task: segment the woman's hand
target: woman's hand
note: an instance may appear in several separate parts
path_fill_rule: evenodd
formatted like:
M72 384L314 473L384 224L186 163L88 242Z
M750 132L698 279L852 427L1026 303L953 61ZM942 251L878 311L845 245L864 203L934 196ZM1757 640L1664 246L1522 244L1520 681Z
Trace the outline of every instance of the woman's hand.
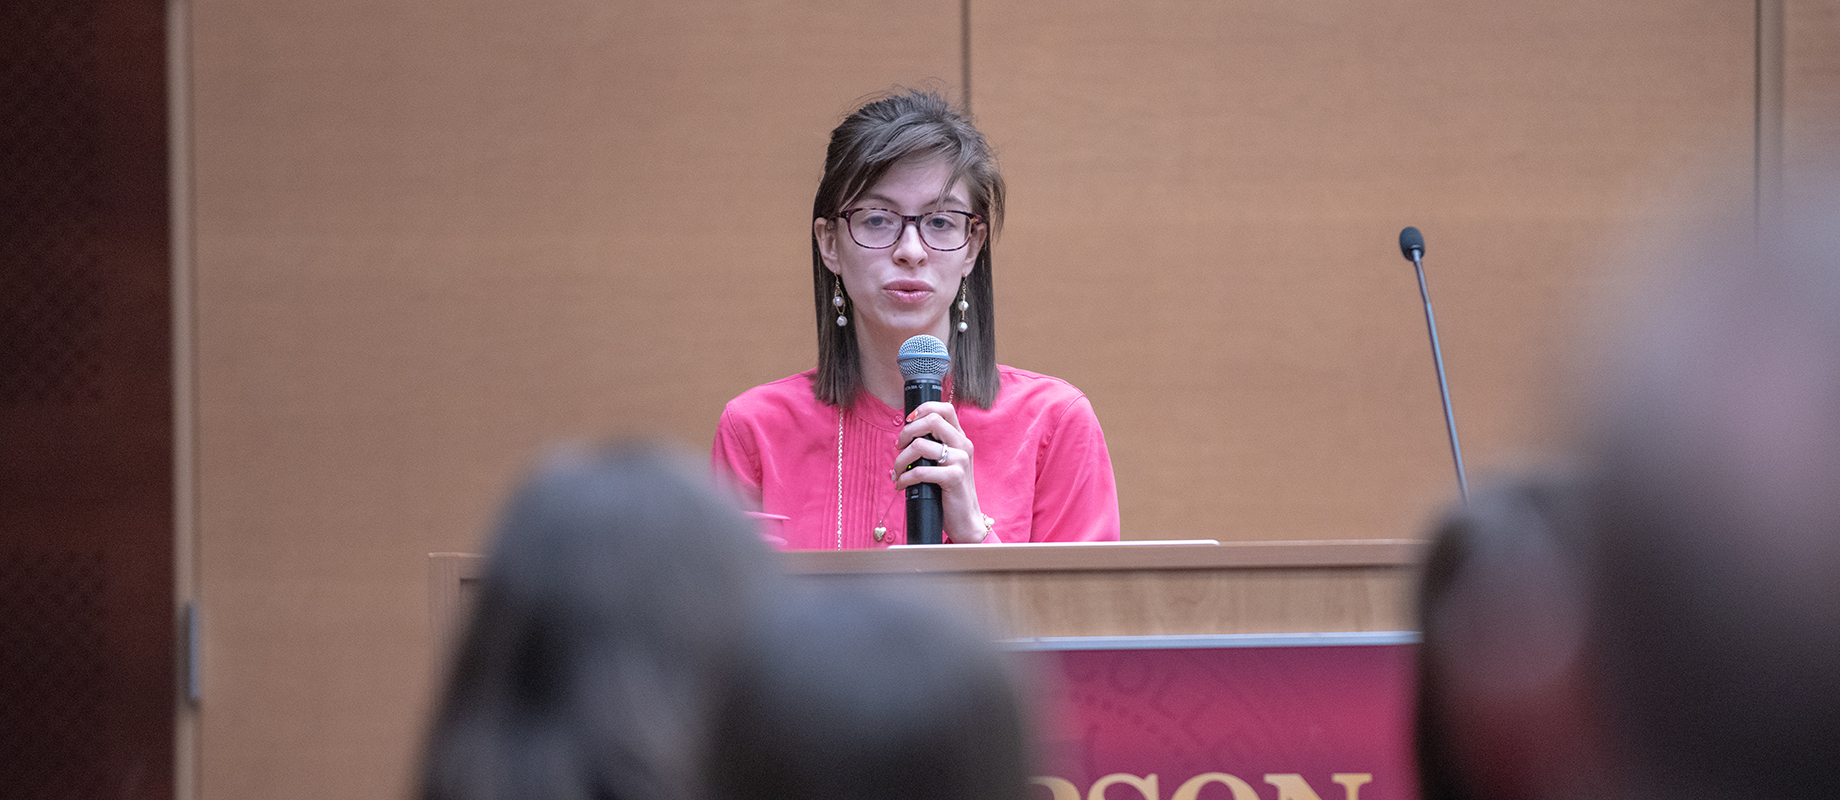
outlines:
M977 543L985 540L988 529L977 499L973 468L975 448L959 427L955 407L948 403L936 401L921 404L908 417L908 422L900 433L896 443L895 484L903 493L908 486L923 483L937 484L941 488L945 536L955 543ZM908 466L923 458L938 462L937 466Z

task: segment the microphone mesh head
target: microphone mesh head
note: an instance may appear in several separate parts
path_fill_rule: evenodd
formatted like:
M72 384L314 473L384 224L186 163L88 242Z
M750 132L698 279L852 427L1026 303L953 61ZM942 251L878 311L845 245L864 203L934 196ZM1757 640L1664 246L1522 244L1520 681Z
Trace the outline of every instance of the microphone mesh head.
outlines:
M1412 260L1416 257L1422 257L1426 250L1423 235L1416 227L1406 227L1400 232L1399 242L1402 253L1407 260Z
M941 382L950 369L950 356L943 342L934 336L922 334L910 338L901 345L897 358L904 380L929 379Z

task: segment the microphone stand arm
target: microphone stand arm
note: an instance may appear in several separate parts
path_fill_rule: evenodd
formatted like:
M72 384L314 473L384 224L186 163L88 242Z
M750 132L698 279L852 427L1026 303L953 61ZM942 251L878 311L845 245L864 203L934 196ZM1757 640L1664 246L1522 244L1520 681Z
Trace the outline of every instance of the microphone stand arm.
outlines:
M1468 501L1466 477L1440 348L1435 320L1420 257L1415 250L1412 257L1425 311L1429 335L1447 427L1449 440L1457 477L1461 501L1466 505Z

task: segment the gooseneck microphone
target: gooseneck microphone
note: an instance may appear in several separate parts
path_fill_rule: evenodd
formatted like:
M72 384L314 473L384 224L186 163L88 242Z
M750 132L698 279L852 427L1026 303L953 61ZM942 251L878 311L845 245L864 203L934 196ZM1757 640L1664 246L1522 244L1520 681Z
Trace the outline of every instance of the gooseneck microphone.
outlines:
M1416 228L1410 226L1403 229L1399 236L1399 243L1403 256L1414 264L1425 312L1429 335L1457 479L1461 501L1467 506L1467 482L1445 374L1434 316L1422 265L1422 258L1426 250L1423 234Z
M922 334L909 338L900 346L897 359L904 379L904 410L910 414L921 404L942 399L943 380L949 371L951 359L945 345L937 337ZM943 544L943 500L939 485L931 483L918 483L906 489L906 544ZM938 462L921 457L914 462L914 466L935 466Z
M1399 238L1400 247L1405 258L1416 263L1420 262L1425 251L1425 247L1423 235L1416 227L1408 226L1401 231Z

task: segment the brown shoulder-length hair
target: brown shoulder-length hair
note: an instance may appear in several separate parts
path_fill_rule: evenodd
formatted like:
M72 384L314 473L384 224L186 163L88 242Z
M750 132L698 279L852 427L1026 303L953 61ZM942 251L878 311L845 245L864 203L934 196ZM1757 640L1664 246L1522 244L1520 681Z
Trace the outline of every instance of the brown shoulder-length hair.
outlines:
M753 524L707 484L703 468L663 447L626 442L603 449L561 451L514 492L488 549L477 597L439 700L423 753L421 800L504 800L508 798L701 800L719 698L747 666L746 636L767 621L761 610L781 603L780 577Z
M880 180L896 164L909 158L939 158L953 166L948 188L963 179L967 186L972 212L983 218L987 232L965 286L969 308L965 313L952 306L949 347L954 395L987 410L997 397L1000 382L996 363L992 277L992 248L1003 217L1005 187L989 145L967 117L953 110L937 93L907 90L870 102L851 114L832 131L823 174L814 203L814 219L833 220L850 203ZM838 278L825 267L815 231L812 238L814 300L818 340L818 366L812 389L819 402L840 406L853 401L862 384L859 347L852 327L837 325L832 291L842 290L848 308L854 304ZM962 333L956 329L962 312L969 327Z

